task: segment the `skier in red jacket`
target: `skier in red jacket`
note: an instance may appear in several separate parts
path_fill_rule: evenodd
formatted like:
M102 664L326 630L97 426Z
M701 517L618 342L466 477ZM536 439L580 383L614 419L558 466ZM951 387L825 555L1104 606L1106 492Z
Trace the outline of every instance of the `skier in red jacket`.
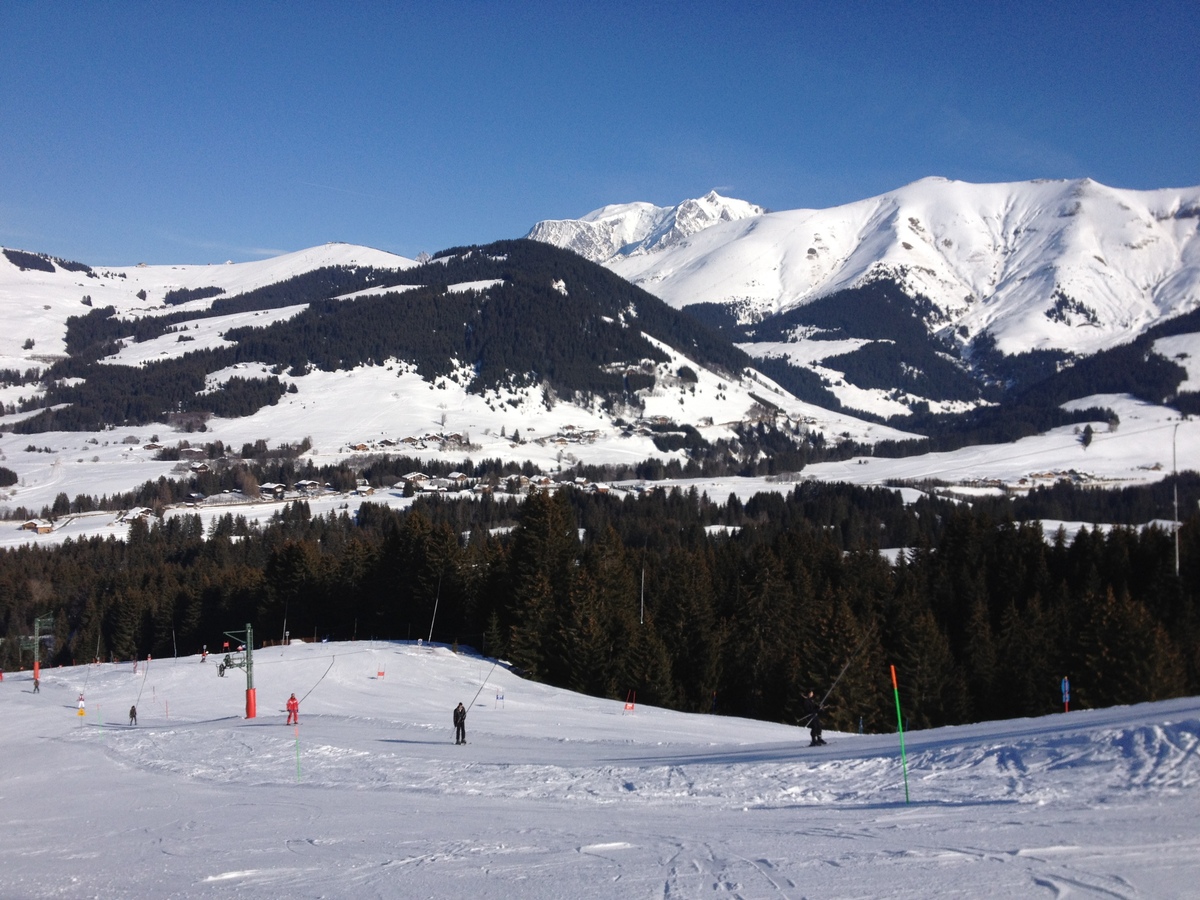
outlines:
M287 724L294 724L298 725L298 716L299 702L293 692L286 704L288 715Z

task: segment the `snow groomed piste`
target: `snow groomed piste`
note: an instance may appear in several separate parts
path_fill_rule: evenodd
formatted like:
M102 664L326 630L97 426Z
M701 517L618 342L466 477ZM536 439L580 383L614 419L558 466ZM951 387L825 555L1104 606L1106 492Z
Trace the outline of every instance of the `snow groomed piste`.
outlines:
M911 802L907 806L898 735L829 734L829 746L809 748L807 730L765 722L687 714L583 696L523 680L489 658L409 643L359 642L273 646L254 651L257 717L244 719L245 677L236 670L219 679L214 656L110 664L44 669L40 694L33 695L30 673L8 673L0 687L4 716L6 839L0 845L1 896L240 896L503 896L507 897L774 896L1186 896L1199 873L1200 698L906 733ZM454 748L451 711L467 703L467 746ZM285 701L301 697L299 727L286 725ZM129 706L140 696L137 727L127 725ZM75 699L86 687L86 714L79 717Z

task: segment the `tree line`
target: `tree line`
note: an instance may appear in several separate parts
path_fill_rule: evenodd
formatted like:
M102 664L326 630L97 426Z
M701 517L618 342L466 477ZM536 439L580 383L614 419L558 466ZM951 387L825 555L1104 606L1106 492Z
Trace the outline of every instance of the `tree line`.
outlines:
M575 491L535 492L522 501L502 495L468 501L419 499L405 512L368 502L320 517L301 501L287 504L264 526L227 514L207 528L191 513L130 525L128 537L69 541L56 548L29 546L0 553L0 659L7 668L30 663L16 640L41 613L56 613L51 663L89 660L189 653L250 621L261 637L281 635L285 617L292 634L339 639L432 637L505 658L531 678L618 700L635 690L640 702L796 723L802 690L824 693L847 666L830 699L830 725L846 730L891 728L889 665L895 665L913 728L1050 712L1060 707L1059 679L1070 676L1077 706L1102 706L1182 695L1200 690L1200 624L1195 611L1200 578L1200 522L1189 520L1180 531L1181 575L1175 576L1172 534L1156 528L1084 529L1071 541L1017 521L1000 501L969 506L927 496L908 506L891 489L809 484L785 493L722 500L675 489L621 497ZM910 548L893 562L877 552L880 545Z

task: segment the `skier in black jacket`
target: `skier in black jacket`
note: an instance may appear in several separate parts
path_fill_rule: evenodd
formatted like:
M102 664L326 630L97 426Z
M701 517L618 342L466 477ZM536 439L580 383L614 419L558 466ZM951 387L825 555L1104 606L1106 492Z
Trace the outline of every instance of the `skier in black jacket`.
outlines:
M810 690L802 698L803 709L807 720L807 725L810 731L811 741L810 746L818 746L826 743L821 736L822 732L822 727L820 719L822 708L814 696L814 692Z
M453 712L453 723L455 728L456 738L456 744L466 744L465 731L465 723L466 711L461 701Z

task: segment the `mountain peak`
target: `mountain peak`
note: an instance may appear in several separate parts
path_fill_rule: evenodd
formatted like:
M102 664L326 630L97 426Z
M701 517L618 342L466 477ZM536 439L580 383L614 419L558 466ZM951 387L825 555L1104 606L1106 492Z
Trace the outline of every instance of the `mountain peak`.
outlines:
M933 304L936 327L966 344L986 330L1004 353L1039 348L1087 354L1129 340L1161 318L1200 306L1200 222L1193 211L1200 207L1200 187L1140 191L1109 187L1089 178L978 184L931 176L880 195L824 210L800 209L768 213L744 201L727 199L715 191L668 209L644 205L640 227L607 244L598 241L591 257L678 307L707 302L735 310L738 321L755 321L884 277L895 281L911 296L923 295ZM571 247L571 223L557 223L553 233L536 226L529 237ZM722 227L695 241L693 236L721 223L755 217L755 227ZM1078 313L1070 317L1061 311L1065 303Z
M636 202L608 205L588 213L579 219L541 221L531 229L526 238L552 244L569 249L593 261L603 263L616 258L658 251L679 245L689 237L716 224L763 215L767 210L750 202L722 196L714 188L701 198L685 200L673 207L660 207L647 202Z

